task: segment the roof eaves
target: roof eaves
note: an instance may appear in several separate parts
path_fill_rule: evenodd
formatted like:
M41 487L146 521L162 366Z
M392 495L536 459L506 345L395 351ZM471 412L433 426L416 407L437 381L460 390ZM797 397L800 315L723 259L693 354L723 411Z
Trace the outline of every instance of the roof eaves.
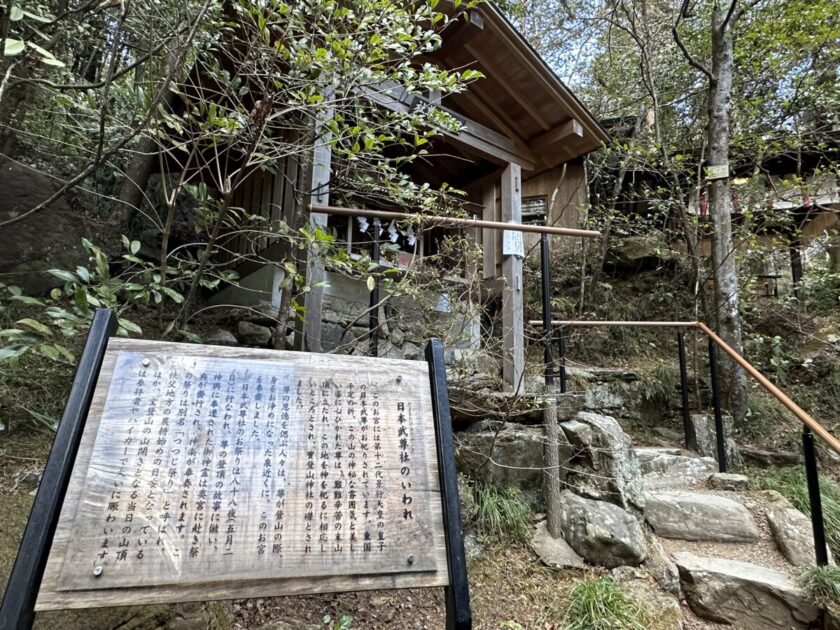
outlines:
M546 84L565 105L578 121L602 144L608 144L611 140L606 130L586 107L558 76L527 40L493 2L487 1L478 5L478 9L486 19L493 23L495 27L500 33L525 60L530 62L533 67L541 76Z

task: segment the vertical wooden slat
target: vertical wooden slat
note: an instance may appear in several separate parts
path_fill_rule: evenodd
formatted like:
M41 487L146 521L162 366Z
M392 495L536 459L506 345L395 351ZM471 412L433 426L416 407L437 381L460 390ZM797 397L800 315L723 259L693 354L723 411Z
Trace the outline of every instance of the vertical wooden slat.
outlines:
M266 170L261 173L262 183L262 189L260 209L260 215L266 219L265 223L261 229L266 230L270 227L271 221L273 194L273 186L275 175ZM268 243L268 237L264 235L259 238L257 250L259 253L266 248Z
M302 328L295 332L295 349L321 352L321 342L323 286L326 274L323 262L311 247L306 254L306 282L309 289L304 298L305 316ZM329 205L329 188L331 172L331 133L323 122L332 115L332 108L325 108L316 123L317 134L312 153L312 166L309 187L311 203ZM310 212L309 217L310 224L326 229L328 214ZM333 94L326 94L327 101L333 98Z
M496 248L497 230L485 229L482 232L483 266L483 278L492 278L496 276ZM492 221L496 220L495 214L496 202L496 188L495 183L488 185L484 188L482 198L483 210L482 219Z
M295 190L298 184L298 179L300 171L300 164L297 156L289 156L286 158L283 194L283 218L289 225L293 225L293 218L295 210Z
M515 391L519 391L523 386L524 364L524 315L522 259L514 255L503 256L503 273L506 284L503 297L503 378L506 384ZM505 222L512 221L521 224L521 170L519 165L509 164L502 173L501 182L501 219Z

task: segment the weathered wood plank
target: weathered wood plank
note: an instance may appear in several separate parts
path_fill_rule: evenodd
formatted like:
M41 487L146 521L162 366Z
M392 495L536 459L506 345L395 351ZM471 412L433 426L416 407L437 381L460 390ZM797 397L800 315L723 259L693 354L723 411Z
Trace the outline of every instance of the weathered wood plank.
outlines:
M482 229L483 278L492 278L496 276L496 261L497 235L498 231L493 229ZM482 195L482 203L484 207L482 216L482 220L493 221L497 220L496 215L496 187L494 183L486 184Z
M506 384L515 391L523 389L524 365L524 311L523 288L523 264L522 259L514 255L503 256L503 273L506 284L503 296L503 378ZM510 163L501 176L501 219L505 222L512 221L521 224L521 171L518 165Z
M104 362L38 600L38 610L415 586L445 585L447 570L429 376L426 365L419 362L113 339ZM362 430L370 440L367 461L371 484L382 478L382 515L371 513L363 523L374 534L373 549L366 549L362 534L353 548L349 532L363 521L349 512L349 462L355 459L354 471L361 473L362 451L349 446L361 443ZM215 509L212 495L201 500L202 479L224 485L222 501L237 499L234 533L227 542L228 528L210 528L215 513L228 522L230 506ZM153 438L148 446L164 452L122 452L144 446L125 442L148 427ZM309 463L312 459L328 487L307 495ZM292 385L287 402L271 396L271 377ZM359 392L367 391L367 422L362 424ZM316 412L309 412L309 378L315 385ZM278 523L282 523L280 549L273 549ZM303 404L297 407L295 387L302 387ZM174 501L163 496L171 478ZM383 545L376 551L379 530L385 531ZM192 474L186 473L188 458L194 457ZM228 392L230 373L238 385ZM186 423L178 423L181 408L185 410ZM326 540L316 539L326 524ZM220 401L216 418L209 412ZM281 493L283 514L277 513Z
M295 344L296 349L321 352L321 342L323 287L326 277L324 263L312 248L307 248L306 281L310 289L304 296L305 316L302 328L296 335ZM330 143L331 133L322 122L331 115L332 109L327 109L322 113L318 123L318 135L313 148L312 157L310 195L312 203L328 205L331 173L331 164L332 152ZM322 213L309 213L310 224L326 229L328 216ZM326 94L327 99L332 98L332 94Z

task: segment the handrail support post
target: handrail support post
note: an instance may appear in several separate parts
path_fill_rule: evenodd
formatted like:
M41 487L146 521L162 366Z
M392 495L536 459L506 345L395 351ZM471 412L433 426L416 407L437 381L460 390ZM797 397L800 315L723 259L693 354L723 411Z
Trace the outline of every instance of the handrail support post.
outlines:
M716 433L717 453L718 457L719 471L723 473L727 472L726 449L726 439L724 433L724 428L721 411L718 377L716 345L713 339L709 338L708 344L712 395Z
M696 437L693 425L691 424L690 415L688 385L685 340L685 332L681 327L677 332L680 376L681 399L683 419L685 449L696 450Z
M810 512L815 549L815 556L817 565L825 567L828 563L828 558L825 535L823 513L821 499L816 452L813 434L808 426L804 426L802 435L807 484L810 508Z
M554 367L551 349L551 333L552 329L551 318L551 305L549 257L549 248L548 235L543 232L540 237L540 244L542 299L543 330L544 348L544 362L545 368L544 377L546 386L553 385L554 379Z

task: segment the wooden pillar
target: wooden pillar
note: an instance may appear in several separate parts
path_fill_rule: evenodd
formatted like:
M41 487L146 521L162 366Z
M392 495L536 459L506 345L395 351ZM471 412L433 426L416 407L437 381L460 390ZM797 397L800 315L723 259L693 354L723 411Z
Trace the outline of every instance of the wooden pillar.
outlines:
M304 296L305 311L303 325L297 327L294 346L296 350L307 350L313 352L321 352L321 334L323 290L322 285L326 277L324 265L317 252L310 247L306 254L306 282L310 290ZM314 144L310 181L310 199L313 204L329 205L329 187L331 171L331 148L330 144L331 134L322 124L323 119L331 115L331 110L325 111L318 124L320 133ZM326 228L329 215L323 213L309 213L310 225Z
M497 245L496 241L498 232L492 229L482 229L482 236L483 268L483 278L492 278L496 277L496 251ZM493 183L488 185L483 189L482 198L483 211L482 220L495 221L498 220L495 213L496 195L496 185Z
M524 313L523 290L523 259L519 255L503 250L503 259L502 264L505 287L503 295L503 380L516 392L524 389L523 377L524 373ZM519 165L509 164L504 170L501 177L501 221L521 223L521 169ZM516 233L517 237L521 240L521 233Z

